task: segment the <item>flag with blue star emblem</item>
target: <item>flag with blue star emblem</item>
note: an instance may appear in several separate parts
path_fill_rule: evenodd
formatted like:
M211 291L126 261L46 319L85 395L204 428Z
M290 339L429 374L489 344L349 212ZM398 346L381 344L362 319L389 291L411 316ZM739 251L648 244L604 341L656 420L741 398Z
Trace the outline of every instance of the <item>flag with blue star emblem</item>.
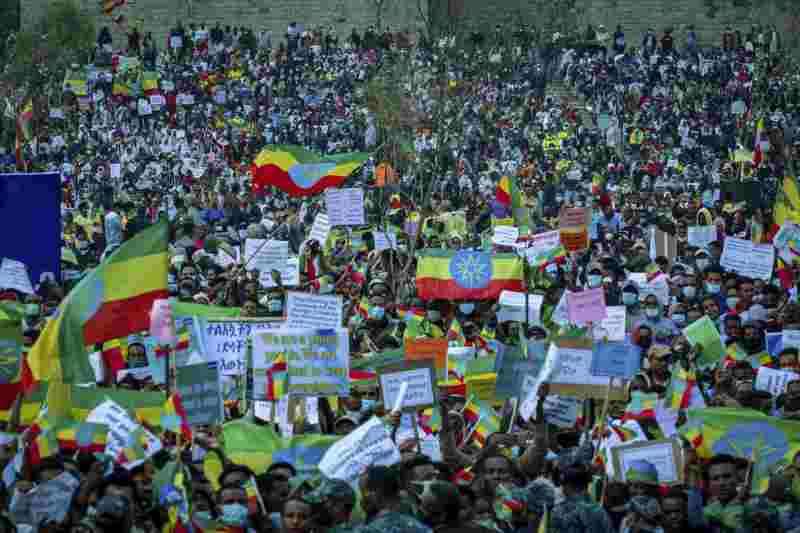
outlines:
M450 300L474 300L498 298L502 290L522 291L524 273L522 260L514 254L495 254L479 251L469 251L423 250L418 255L416 278L416 284L419 297L425 300L439 299Z

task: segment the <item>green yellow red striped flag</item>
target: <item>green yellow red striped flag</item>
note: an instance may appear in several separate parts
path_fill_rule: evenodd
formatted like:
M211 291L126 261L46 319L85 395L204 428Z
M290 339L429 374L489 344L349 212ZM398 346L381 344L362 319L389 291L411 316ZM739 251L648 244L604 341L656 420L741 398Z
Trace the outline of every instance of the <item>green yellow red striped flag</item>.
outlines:
M123 337L149 328L149 314L154 300L168 298L167 280L168 264L166 221L162 221L141 232L125 243L78 283L60 305L54 318L50 320L28 355L32 381L53 379L67 383L91 383L95 381L94 372L89 362L85 346Z
M417 256L416 284L419 297L425 300L441 299L446 300L472 300L497 298L503 290L522 291L524 270L522 260L514 254L501 253L493 254L487 252L469 251L423 250Z

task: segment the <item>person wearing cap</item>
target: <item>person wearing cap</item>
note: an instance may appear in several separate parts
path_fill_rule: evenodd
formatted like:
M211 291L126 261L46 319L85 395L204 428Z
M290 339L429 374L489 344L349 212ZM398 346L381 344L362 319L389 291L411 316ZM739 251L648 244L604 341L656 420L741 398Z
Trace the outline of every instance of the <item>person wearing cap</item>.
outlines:
M627 484L629 492L632 497L657 497L659 492L659 486L658 471L652 463L646 460L639 459L630 462L628 468L625 472L625 480Z

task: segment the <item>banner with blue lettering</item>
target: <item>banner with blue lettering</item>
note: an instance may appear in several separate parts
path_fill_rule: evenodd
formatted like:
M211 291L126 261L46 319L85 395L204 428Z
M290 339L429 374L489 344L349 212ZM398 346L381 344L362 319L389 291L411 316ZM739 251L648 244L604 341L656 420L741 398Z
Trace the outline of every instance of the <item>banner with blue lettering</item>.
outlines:
M0 258L4 257L22 262L27 266L32 284L36 287L48 273L60 281L61 233L61 179L59 173L14 173L0 175Z

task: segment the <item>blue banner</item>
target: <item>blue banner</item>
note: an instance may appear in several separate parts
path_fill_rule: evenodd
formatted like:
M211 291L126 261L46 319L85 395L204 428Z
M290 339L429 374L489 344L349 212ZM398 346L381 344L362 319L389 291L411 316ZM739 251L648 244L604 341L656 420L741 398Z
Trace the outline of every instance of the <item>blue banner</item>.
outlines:
M42 276L49 272L60 281L61 233L61 179L59 173L14 173L12 174L0 174L0 257L6 257L23 262L27 267L34 288L41 282Z

